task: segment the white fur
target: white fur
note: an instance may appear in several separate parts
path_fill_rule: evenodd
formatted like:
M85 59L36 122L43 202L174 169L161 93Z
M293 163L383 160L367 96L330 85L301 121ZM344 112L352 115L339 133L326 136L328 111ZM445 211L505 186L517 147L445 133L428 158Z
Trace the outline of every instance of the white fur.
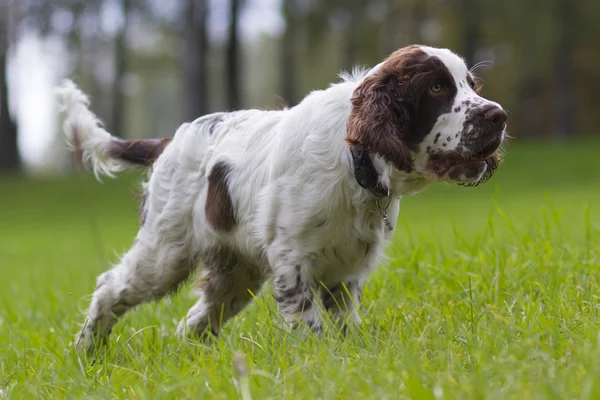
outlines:
M114 178L114 173L122 170L127 166L120 161L110 157L109 148L113 138L108 132L101 127L101 121L88 109L90 102L87 96L71 81L65 80L56 90L59 111L65 113L66 117L63 123L63 129L66 134L66 140L70 147L74 148L77 140L79 146L83 151L83 158L92 162L94 174L98 178L103 174Z
M320 309L315 305L299 313L298 304L307 299L317 304L317 291L327 288L333 292L329 298L345 304L330 305L336 315L360 321L355 305L367 275L380 262L384 246L394 233L385 228L376 197L358 185L353 174L351 155L345 139L353 92L368 73L377 73L377 67L371 71L356 71L326 89L312 92L298 106L278 111L249 110L208 115L181 126L156 162L146 185L145 220L132 247L115 267L101 276L79 342L81 347L88 348L94 339L106 337L119 316L137 304L166 295L190 274L198 261L202 262L205 285L200 290L200 298L179 326L180 336L201 332L209 326L216 334L220 323L239 312L251 299L248 289L257 294L266 277L274 277L275 294L288 300L279 302L282 313L290 323L299 319L315 330L320 326ZM109 157L107 151L111 138L88 108L88 99L71 83L67 82L60 89L61 108L67 112L64 128L70 141L74 132L80 136L86 156L92 159L95 173L111 175L126 165ZM215 231L208 222L204 210L207 193L207 177L214 165L222 161L233 167L227 183L236 214L236 226L231 232ZM373 161L381 176L381 182L391 189L391 198L380 201L384 207L388 201L387 216L394 226L398 216L400 197L422 190L429 182L421 169L410 173L399 171L375 155ZM467 71L461 59L445 50L439 55L457 79L465 79ZM444 127L436 126L449 134L460 121L449 121ZM339 290L342 283L348 290Z

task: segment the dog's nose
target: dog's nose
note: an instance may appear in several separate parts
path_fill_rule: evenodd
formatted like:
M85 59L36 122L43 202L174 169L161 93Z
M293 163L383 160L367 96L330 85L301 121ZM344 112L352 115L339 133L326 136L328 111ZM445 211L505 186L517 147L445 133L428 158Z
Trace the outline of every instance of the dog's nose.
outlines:
M493 108L484 112L483 117L486 122L500 129L503 127L507 120L507 113L502 109L498 107L493 107Z

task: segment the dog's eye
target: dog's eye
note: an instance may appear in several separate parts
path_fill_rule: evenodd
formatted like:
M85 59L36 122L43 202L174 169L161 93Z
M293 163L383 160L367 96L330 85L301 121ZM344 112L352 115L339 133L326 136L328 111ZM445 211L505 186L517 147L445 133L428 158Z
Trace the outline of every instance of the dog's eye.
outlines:
M442 90L442 86L439 84L435 84L431 86L429 90L430 93L436 95L434 94L439 94Z
M476 78L469 78L468 81L469 86L478 94L480 93L482 86L482 82L480 79Z

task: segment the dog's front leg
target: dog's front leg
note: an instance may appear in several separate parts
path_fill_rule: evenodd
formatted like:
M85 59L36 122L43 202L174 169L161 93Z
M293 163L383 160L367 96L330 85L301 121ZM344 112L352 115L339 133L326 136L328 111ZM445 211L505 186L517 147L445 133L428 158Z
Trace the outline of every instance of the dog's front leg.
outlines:
M310 275L305 263L301 261L297 262L290 262L283 257L273 268L274 277L273 281L274 285L275 298L278 304L279 310L291 328L296 328L302 326L320 335L322 328L320 318L321 311L316 301L319 297L315 295L317 287L314 281Z
M358 310L362 297L362 292L365 278L357 277L325 288L321 287L321 296L324 309L331 314L335 322L339 328L345 331L349 322L353 322L357 326L361 325L361 320Z

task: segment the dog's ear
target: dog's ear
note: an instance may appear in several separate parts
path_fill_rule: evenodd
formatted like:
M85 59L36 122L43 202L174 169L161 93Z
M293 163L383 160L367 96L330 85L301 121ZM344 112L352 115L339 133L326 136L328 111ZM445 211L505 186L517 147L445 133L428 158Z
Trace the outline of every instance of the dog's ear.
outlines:
M352 148L377 154L393 164L399 170L410 172L412 168L412 157L404 139L408 132L410 121L409 102L405 99L406 83L400 81L393 76L377 73L365 78L363 82L356 88L351 99L352 108L347 127L347 141Z

